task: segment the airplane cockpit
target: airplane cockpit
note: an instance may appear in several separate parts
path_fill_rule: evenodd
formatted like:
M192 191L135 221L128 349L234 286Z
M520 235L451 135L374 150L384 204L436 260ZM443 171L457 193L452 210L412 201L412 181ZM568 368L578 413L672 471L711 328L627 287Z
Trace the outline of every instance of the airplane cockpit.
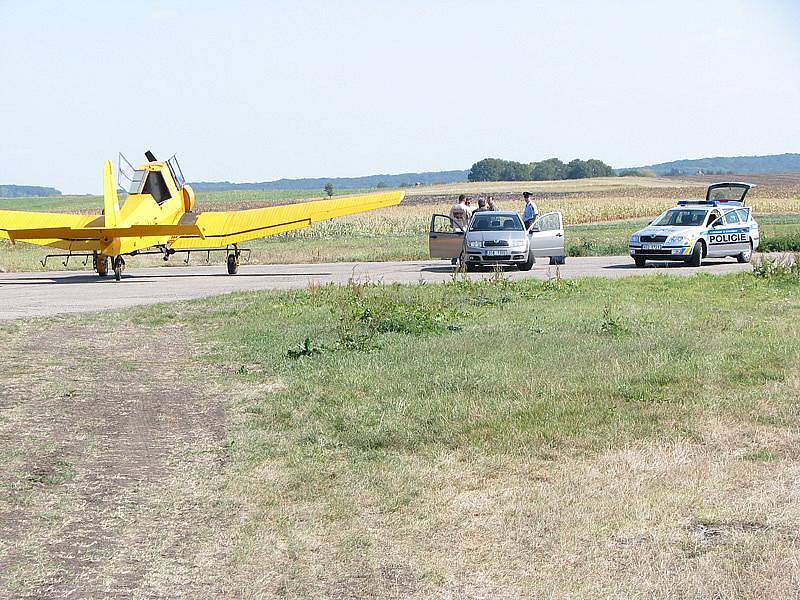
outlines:
M172 195L161 171L146 169L136 169L120 152L118 166L118 187L129 194L149 194L160 205L170 199ZM166 163L178 191L184 186L185 180L176 156L174 154ZM156 162L155 157L149 151L145 154L149 162Z

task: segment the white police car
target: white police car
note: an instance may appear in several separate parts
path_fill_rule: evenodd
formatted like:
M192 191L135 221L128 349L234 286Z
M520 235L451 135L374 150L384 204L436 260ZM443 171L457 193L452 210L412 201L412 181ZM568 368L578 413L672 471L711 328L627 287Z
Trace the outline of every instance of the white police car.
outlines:
M759 246L759 228L752 216L751 208L744 206L745 197L752 184L738 182L726 182L710 185L704 201L679 201L676 207L667 210L645 228L631 235L629 245L630 255L640 268L648 261L682 261L692 266L700 266L703 259L732 256L742 263L751 261L753 250Z

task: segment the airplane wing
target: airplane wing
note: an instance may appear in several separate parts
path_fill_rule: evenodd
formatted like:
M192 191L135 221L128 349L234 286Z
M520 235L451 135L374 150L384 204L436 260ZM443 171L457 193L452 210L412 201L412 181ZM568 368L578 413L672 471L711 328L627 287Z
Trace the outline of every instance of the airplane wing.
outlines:
M221 247L307 227L316 222L399 204L404 196L404 192L386 192L262 208L237 211L199 213L192 224L199 229L202 235L182 235L170 241L169 246L175 249L187 249Z
M88 215L0 210L0 238L15 241L19 240L28 243L44 246L49 246L67 249L85 248L89 242L96 241L99 237L86 235L79 237L74 235L72 239L66 239L60 234L70 230L97 227L103 225L103 218L98 215Z

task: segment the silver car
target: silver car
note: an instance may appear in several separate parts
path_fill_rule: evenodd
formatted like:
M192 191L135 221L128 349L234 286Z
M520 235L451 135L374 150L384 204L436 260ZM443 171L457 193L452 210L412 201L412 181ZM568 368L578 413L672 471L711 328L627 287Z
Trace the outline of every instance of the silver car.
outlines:
M429 249L431 258L459 259L468 271L479 266L512 265L523 271L530 270L535 262L535 257L548 257L551 264L563 264L565 260L563 218L560 212L553 212L540 215L527 232L517 212L507 211L480 211L473 214L465 231L447 215L436 214L432 216L429 234Z

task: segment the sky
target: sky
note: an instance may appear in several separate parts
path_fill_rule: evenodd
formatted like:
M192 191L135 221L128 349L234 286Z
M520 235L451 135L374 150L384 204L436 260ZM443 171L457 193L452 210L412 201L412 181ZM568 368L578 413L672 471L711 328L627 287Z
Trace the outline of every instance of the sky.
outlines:
M266 2L149 2L0 0L0 184L49 185L68 193L101 193L103 161L121 152L138 165L149 148L161 159L177 153L188 180L266 181L281 178L350 176L468 168L483 157L497 157L528 162L549 158L598 158L618 168L687 158L800 152L800 0L547 1L411 0L400 2L273 0Z

